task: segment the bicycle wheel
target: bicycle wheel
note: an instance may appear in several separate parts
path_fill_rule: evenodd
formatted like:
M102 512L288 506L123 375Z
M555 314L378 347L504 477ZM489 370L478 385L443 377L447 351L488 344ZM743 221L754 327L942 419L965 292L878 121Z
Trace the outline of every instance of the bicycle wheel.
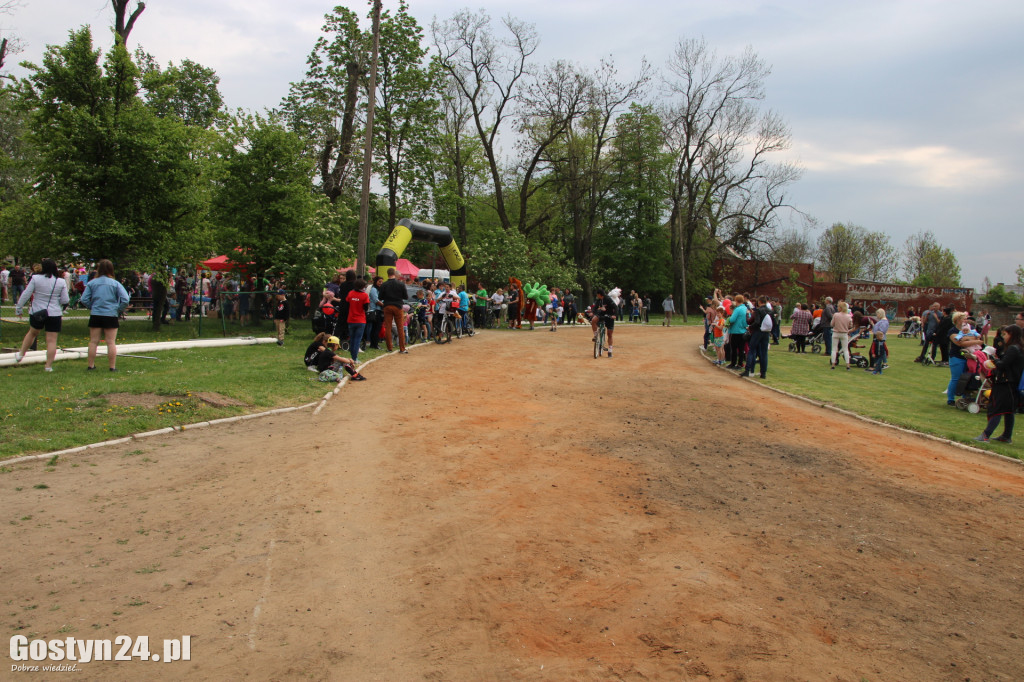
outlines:
M445 338L446 320L444 316L442 316L441 320L437 322L434 332L434 343L441 344L445 343L448 339Z
M418 320L415 318L411 318L406 329L407 344L412 345L418 343L420 340L420 332Z
M468 317L466 319L466 331L467 335L471 337L475 335L475 330L472 318Z
M453 320L455 334L457 338L461 339L463 334L463 320Z
M594 349L594 357L599 359L605 349L604 344L606 331L603 325L599 327L596 337Z

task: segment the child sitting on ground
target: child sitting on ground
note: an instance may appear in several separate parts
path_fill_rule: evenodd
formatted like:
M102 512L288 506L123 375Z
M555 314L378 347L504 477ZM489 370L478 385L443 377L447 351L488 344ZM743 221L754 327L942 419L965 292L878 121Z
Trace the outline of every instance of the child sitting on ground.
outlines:
M353 381L362 381L367 378L355 369L355 363L350 359L339 354L340 340L335 336L328 336L325 332L316 336L312 344L307 349L303 360L309 370L318 372L322 381L338 380L338 370L342 368L351 376ZM325 377L325 371L333 374Z

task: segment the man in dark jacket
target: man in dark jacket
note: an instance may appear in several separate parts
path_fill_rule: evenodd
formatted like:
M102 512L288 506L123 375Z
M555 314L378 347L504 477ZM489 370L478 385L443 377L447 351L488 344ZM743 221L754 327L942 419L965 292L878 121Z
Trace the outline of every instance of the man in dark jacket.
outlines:
M821 330L825 348L825 355L831 358L832 344L832 325L831 327L832 318L836 312L836 308L831 297L826 297L824 306L818 327Z
M772 332L775 322L771 310L768 306L767 298L762 295L757 298L758 306L753 312L753 317L748 328L751 330L745 370L740 376L747 377L752 376L756 360L760 362L760 378L766 379L768 350Z
M929 309L922 315L922 323L923 341L921 353L915 360L915 362L922 362L928 351L929 345L932 345L931 356L932 360L934 360L938 346L938 340L936 333L939 324L943 316L939 303L933 303Z
M403 305L408 297L407 289L404 283L396 278L396 270L391 267L387 269L388 279L380 288L380 297L383 308L383 324L386 344L389 352L393 351L392 335L391 331L393 322L397 323L400 353L408 353L406 346Z
M934 337L934 342L941 353L941 362L935 364L941 366L948 366L950 353L950 335L954 332L952 319L953 307L948 307L943 309L943 315L935 330ZM935 349L933 348L931 357L934 361L935 353Z

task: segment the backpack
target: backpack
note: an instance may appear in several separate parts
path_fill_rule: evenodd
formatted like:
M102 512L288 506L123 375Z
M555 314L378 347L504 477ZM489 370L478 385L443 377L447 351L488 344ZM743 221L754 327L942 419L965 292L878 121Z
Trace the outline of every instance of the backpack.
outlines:
M763 314L760 325L760 331L764 332L768 332L772 331L774 325L771 313L767 312Z

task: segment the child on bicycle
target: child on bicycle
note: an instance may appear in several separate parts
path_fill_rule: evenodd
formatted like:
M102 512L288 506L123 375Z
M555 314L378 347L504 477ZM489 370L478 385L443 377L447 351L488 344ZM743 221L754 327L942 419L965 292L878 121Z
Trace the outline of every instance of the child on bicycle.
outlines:
M598 326L600 322L604 323L607 334L607 345L608 357L612 357L613 336L614 324L617 314L617 307L615 303L611 298L604 295L602 290L595 291L596 300L592 308L593 316L592 314L591 325L594 332L594 341L597 341L597 336Z

